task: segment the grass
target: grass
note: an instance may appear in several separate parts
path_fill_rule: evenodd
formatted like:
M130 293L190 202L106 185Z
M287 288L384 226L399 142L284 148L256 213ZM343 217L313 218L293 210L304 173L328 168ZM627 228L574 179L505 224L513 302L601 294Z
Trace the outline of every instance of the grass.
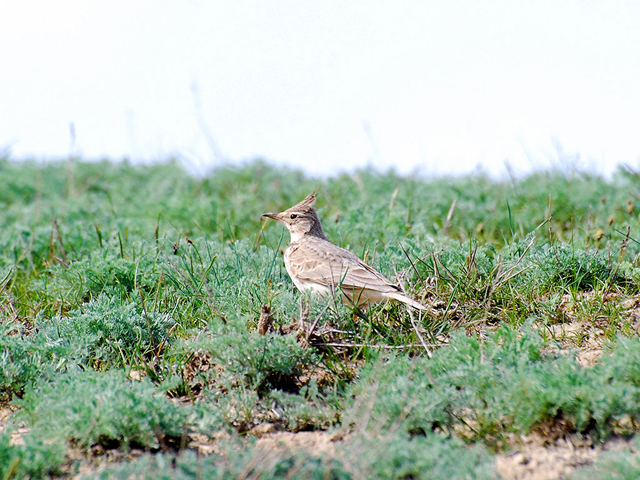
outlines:
M574 357L555 352L545 354L543 339L528 326L517 330L505 325L489 335L484 341L458 333L453 336L449 344L433 358L399 356L373 362L362 368L360 379L352 385L346 398L358 399L348 411L353 418L362 418L364 404L372 420L370 427L382 433L394 425L398 418L404 418L401 427L413 435L427 435L435 431L457 436L495 448L508 444L509 435L528 434L535 430L548 430L552 435L561 436L573 433L604 439L612 433L633 434L640 414L640 383L636 377L637 362L640 357L640 343L622 337L603 358L601 363L591 367L581 367Z
M244 475L265 478L495 478L492 455L518 446L518 438L534 433L553 439L573 435L603 443L613 436L637 434L640 411L640 349L635 302L640 278L640 226L636 206L640 175L622 169L610 180L578 172L545 172L501 182L483 176L430 179L364 170L325 179L309 178L299 171L273 167L258 161L239 167L222 167L205 179L192 178L173 162L149 166L103 162L41 163L0 160L0 400L13 409L0 432L0 478L72 477L80 468L91 470L89 478L213 478ZM432 308L418 319L417 329L434 354L428 359L406 311L397 305L377 305L364 313L296 293L284 268L282 253L289 239L281 227L260 221L260 214L289 207L319 187L318 211L328 237L404 285L409 294ZM255 434L262 431L325 431L337 439L332 450L275 450L268 456L255 443ZM604 349L596 364L585 365L576 354L587 347ZM602 459L605 469L635 469L614 457ZM272 324L265 335L257 332L261 316ZM579 326L575 335L558 334L558 327ZM201 440L215 447L203 453Z
M103 373L88 371L58 376L53 382L29 386L21 400L15 403L20 409L15 420L29 426L33 434L39 438L54 441L66 440L85 450L99 444L105 447L118 447L126 449L133 447L158 449L162 445L180 438L190 412L190 408L180 408L163 394L148 380L133 381L122 371L114 369Z

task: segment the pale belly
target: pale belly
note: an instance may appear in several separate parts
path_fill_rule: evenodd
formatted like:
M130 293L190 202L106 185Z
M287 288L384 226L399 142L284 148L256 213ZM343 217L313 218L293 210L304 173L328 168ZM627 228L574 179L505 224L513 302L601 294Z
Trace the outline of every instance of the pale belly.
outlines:
M324 297L331 293L331 288L328 286L320 284L319 283L304 279L302 279L294 275L290 268L289 262L286 254L285 257L285 267L289 275L297 289L303 292L308 291L319 294Z
M385 295L380 292L370 290L365 288L361 289L353 289L341 287L343 295L340 295L340 300L344 302L346 300L350 303L363 307L372 302L379 302L387 299ZM307 280L298 278L292 275L287 265L285 265L290 276L295 286L302 292L308 291L323 297L333 296L333 292L331 287Z
M296 278L290 275L295 286L301 291L310 291L318 294L324 297L331 293L331 289L330 287L306 280L302 279Z

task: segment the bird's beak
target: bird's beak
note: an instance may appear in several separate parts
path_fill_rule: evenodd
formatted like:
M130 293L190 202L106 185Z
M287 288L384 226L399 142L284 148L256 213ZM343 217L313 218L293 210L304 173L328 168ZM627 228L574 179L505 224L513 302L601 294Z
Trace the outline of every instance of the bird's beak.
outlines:
M279 219L278 213L265 213L261 216L263 217L267 217L275 220L278 221Z

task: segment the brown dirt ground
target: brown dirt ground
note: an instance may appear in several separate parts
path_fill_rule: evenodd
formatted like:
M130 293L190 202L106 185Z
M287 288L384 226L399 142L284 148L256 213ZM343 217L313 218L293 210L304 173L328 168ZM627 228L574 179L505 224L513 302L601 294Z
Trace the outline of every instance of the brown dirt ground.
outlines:
M495 460L496 471L503 480L558 480L568 478L578 468L587 466L593 463L602 452L633 447L632 443L627 440L618 438L611 439L605 444L601 446L596 446L577 438L567 438L559 439L553 446L545 445L546 440L539 438L529 438L527 443L506 453L498 454Z

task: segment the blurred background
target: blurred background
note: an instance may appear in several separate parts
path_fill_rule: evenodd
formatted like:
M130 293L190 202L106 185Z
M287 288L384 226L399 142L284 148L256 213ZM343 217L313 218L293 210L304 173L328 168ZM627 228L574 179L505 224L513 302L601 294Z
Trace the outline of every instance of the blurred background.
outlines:
M187 1L175 2L152 0L123 1L29 0L3 4L0 34L0 154L15 159L47 160L77 156L83 159L124 158L146 163L176 157L194 174L206 174L211 168L261 158L275 164L299 167L312 174L328 175L365 166L426 175L465 174L482 171L495 176L520 175L548 167L576 168L608 175L620 164L638 167L640 155L640 3L629 1L416 1Z

